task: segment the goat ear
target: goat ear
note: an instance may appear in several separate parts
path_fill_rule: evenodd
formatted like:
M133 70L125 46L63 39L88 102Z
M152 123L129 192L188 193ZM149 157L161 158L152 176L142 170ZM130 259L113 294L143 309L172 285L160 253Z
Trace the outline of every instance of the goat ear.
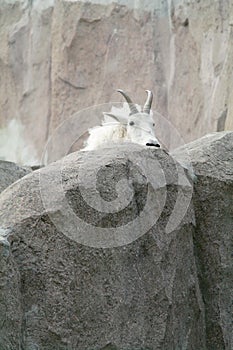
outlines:
M108 117L112 118L118 121L119 123L119 121L117 117L116 115L115 117L115 115L111 113L103 112L105 119L105 120L110 118L108 118Z
M126 124L126 122L124 118L123 117L119 115L119 116L112 113L104 112L103 111L104 117L104 121L107 122L111 122L112 120L113 119L119 123L124 124Z

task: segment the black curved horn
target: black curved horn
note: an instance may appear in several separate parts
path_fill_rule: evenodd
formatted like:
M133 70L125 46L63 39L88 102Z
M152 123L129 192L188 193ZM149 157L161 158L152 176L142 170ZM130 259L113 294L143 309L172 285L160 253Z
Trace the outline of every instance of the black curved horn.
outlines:
M150 114L151 107L153 98L153 95L151 91L150 90L146 90L147 94L148 94L147 99L143 108L143 112L147 114Z
M136 106L132 101L130 98L123 90L119 89L117 91L121 93L124 97L128 104L130 109L130 115L136 114L139 113L139 112Z

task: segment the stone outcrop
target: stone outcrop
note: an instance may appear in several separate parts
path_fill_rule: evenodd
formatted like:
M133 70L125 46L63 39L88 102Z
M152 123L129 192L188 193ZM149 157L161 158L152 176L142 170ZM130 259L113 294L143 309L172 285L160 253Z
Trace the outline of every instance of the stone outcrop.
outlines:
M127 145L90 152L72 153L63 159L28 175L13 185L0 196L0 220L2 233L0 263L5 268L0 270L1 288L1 310L0 319L2 326L0 331L1 347L12 349L73 349L77 350L104 349L122 350L127 349L206 349L204 306L200 292L195 261L193 239L195 218L191 199L193 190L190 178L176 162L164 150L152 150L136 145ZM16 310L12 319L12 310ZM13 294L9 301L11 290Z
M0 193L9 186L16 181L31 172L30 168L26 167L22 167L17 165L17 164L11 162L3 161L0 160Z
M1 323L0 332L0 348L13 350L14 349L22 349L21 345L22 343L21 331L22 321L22 309L20 287L21 289L21 279L19 271L17 266L12 255L9 251L10 250L8 242L1 237L4 233L0 227L0 296L0 325Z
M0 349L30 349L38 347L44 349L149 349L220 349L231 350L233 345L232 318L232 305L233 285L232 281L233 177L233 132L222 132L208 135L174 151L172 157L162 150L153 150L132 144L90 152L73 153L61 160L25 176L0 194L0 324ZM192 184L193 170L195 174L194 190ZM178 164L176 160L183 164L186 170Z
M144 99L144 89L151 89L155 96L154 108L168 119L169 123L165 122L159 115L155 115L158 134L165 145L171 149L180 145L180 138L174 141L174 129L177 129L182 138L187 142L202 136L208 132L233 129L232 66L233 45L232 43L233 5L231 1L224 0L212 1L184 1L178 0L170 1L140 1L120 0L115 2L95 0L89 1L59 0L39 1L21 0L15 1L2 0L0 7L0 68L1 72L0 97L0 123L4 128L10 120L17 119L24 128L25 143L35 151L36 164L40 158L46 142L57 126L73 114L87 107L91 107L88 118L78 115L80 129L86 131L90 125L98 123L101 116L94 106L121 100L114 90L121 88L129 92L136 102L141 103ZM102 109L107 112L112 105L106 105Z
M184 148L179 149L175 151L176 158L182 159L184 154L184 150L187 151L197 177L195 184L194 199L196 226L194 237L195 249L201 290L205 307L207 349L233 349L233 341L232 319L233 311L232 299L233 291L233 273L232 268L233 234L233 132L223 132L210 134L189 144Z
M0 330L0 349L21 349L21 329L20 327L22 315L20 289L20 274L17 266L10 252L9 242L7 241L8 229L1 228L1 219L0 222L0 319L1 329L7 329L7 332ZM21 167L14 163L0 160L0 194L13 183L30 173L32 169L25 167Z

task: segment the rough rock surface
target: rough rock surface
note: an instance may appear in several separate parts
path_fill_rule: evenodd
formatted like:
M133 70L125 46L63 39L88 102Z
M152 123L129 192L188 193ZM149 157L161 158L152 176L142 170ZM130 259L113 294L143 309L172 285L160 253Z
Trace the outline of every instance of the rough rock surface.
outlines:
M2 239L1 248L8 249L8 259L2 253L0 265L5 267L0 272L2 292L0 302L2 308L0 337L2 349L38 349L88 350L112 349L116 350L135 349L205 349L205 335L204 310L198 282L193 243L194 225L194 214L190 197L192 193L192 185L182 170L167 153L161 150L151 150L132 144L86 153L74 153L61 160L28 175L0 195L0 220L2 229L9 233L10 248ZM185 212L178 223L175 214L171 223L172 215L176 210L179 194L183 194L179 209ZM7 307L11 285L15 286L10 308ZM17 311L12 320L11 315L14 304ZM72 222L73 218L80 219L77 226ZM149 219L157 217L159 221L150 223ZM132 228L128 229L134 220L138 220ZM99 202L96 193L105 201ZM109 207L115 202L115 211ZM93 173L96 182L93 188ZM189 199L184 207L185 198Z
M4 236L8 234L8 230L2 228L0 219L0 324L0 328L7 329L7 333L0 330L0 349L21 349L21 329L19 326L21 323L21 318L22 314L20 296L20 276L18 269L10 252L9 244ZM21 167L14 163L0 160L0 193L12 184L32 171L27 167Z
M21 345L22 343L21 337L22 315L22 309L20 287L21 289L20 278L20 274L18 268L10 251L9 245L7 241L4 241L1 237L3 233L3 229L0 229L0 348L5 350L22 349Z
M98 104L122 100L114 91L119 87L129 92L138 104L143 102L145 89L153 89L155 96L155 109L162 113L171 123L169 127L160 120L159 116L155 116L163 143L171 149L180 144L180 139L174 140L174 126L187 143L209 132L233 129L233 103L232 93L233 89L232 64L233 46L232 42L233 6L232 1L224 0L210 1L182 0L166 1L154 0L142 1L118 0L113 2L106 0L78 1L74 0L44 1L19 0L14 1L2 0L0 7L0 68L1 72L0 97L0 124L5 127L9 120L17 117L25 127L25 140L37 150L37 159L40 159L46 141L56 127L74 113ZM96 124L101 116L93 109L87 119L80 116L80 129L86 131L92 123Z
M194 170L197 176L197 180L195 184L194 198L196 225L194 239L198 265L198 270L201 290L205 307L207 349L233 349L233 330L232 325L233 305L232 301L233 291L233 268L232 264L233 240L233 132L223 132L210 134L187 145L185 149L188 151ZM184 147L175 151L176 158L183 158Z
M29 173L30 173L30 168L26 167L21 167L14 163L0 160L0 193L9 186L16 181Z

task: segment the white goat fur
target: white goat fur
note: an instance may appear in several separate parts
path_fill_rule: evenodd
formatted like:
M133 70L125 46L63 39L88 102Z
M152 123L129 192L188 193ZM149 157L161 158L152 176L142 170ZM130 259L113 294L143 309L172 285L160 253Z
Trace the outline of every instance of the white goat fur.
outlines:
M136 105L139 112L135 115L129 116L130 112L128 104L124 102L123 108L119 108L113 107L112 108L110 113L104 113L104 118L100 126L89 129L89 137L86 142L86 146L83 150L87 151L96 149L101 148L105 145L109 143L120 143L124 142L129 141L144 145L148 142L152 142L159 144L154 134L153 128L154 124L152 116L152 113L148 114L143 113L140 106ZM129 122L133 120L135 125L130 127Z

